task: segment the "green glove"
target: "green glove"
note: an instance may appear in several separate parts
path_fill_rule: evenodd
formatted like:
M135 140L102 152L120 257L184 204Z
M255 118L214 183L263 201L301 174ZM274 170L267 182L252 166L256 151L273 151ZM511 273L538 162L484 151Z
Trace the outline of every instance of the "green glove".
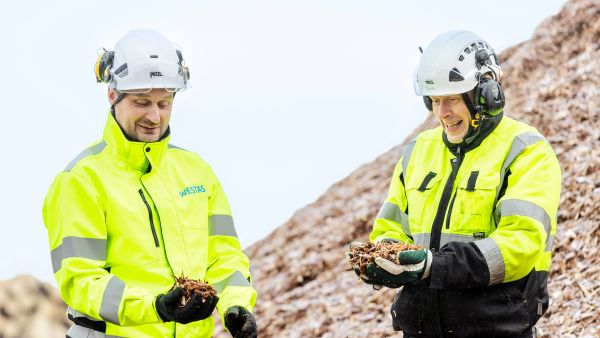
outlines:
M403 251L398 254L400 265L380 257L376 257L374 263L367 265L365 274L367 278L375 284L379 284L391 288L397 288L404 285L416 282L429 276L430 272L433 255L428 249L414 250Z

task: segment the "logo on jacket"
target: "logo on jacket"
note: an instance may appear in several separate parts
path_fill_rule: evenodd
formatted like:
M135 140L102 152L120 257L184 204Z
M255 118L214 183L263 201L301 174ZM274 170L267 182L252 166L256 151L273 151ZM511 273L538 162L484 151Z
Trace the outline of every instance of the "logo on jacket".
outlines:
M207 191L203 185L193 185L185 188L181 191L179 193L181 197L185 197L185 196L198 193L203 193Z

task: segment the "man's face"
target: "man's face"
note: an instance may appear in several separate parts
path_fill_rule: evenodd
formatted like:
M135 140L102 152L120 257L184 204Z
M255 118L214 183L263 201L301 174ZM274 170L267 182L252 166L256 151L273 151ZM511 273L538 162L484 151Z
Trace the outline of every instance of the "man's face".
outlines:
M154 142L159 140L167 130L170 119L173 101L173 94L163 89L154 89L149 92L141 94L126 94L124 98L115 106L115 116L117 121L129 139L134 141L149 142ZM120 94L113 89L109 87L108 97L112 105L116 99Z
M471 122L471 115L460 94L455 95L441 96L431 96L432 102L433 112L437 117L441 124L447 136L448 140L452 143L461 143L466 135L469 126Z

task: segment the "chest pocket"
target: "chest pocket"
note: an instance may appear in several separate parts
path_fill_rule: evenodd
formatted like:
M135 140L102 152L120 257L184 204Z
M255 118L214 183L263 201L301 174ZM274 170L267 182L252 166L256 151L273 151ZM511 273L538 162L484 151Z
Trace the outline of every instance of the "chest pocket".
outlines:
M183 242L181 246L185 251L189 262L186 274L197 279L204 279L208 262L208 246L209 237L208 214L208 199L209 193L202 185L198 185L195 193L179 194L177 204L178 216L181 221L181 231L183 235Z
M179 216L182 221L182 225L186 228L202 228L206 229L208 226L208 193L203 185L198 185L194 192L186 194L182 193L177 196L178 212Z
M441 180L442 178L438 173L430 172L425 175L414 177L407 181L406 186L406 192L408 203L408 214L411 233L416 233L429 232L437 207L436 198L441 192Z
M474 171L462 178L459 183L456 192L455 203L451 215L450 228L451 232L471 235L475 237L486 237L496 228L493 219L493 210L495 202L496 189L499 179L498 175L491 175Z

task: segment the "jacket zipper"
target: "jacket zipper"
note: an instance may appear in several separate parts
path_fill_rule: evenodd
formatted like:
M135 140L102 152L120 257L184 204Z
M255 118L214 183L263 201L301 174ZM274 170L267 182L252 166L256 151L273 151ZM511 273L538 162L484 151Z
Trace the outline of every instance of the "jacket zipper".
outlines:
M449 177L445 184L435 217L432 226L430 244L429 248L433 251L438 251L440 246L442 226L443 226L443 222L452 194L454 184L458 170L462 162L464 157L461 146L457 146L457 154L455 158L450 160L452 169Z
M152 210L145 197L143 190L140 188L138 191L147 209L149 217L150 225L154 241L156 247L159 247L159 243L157 235L154 224Z

